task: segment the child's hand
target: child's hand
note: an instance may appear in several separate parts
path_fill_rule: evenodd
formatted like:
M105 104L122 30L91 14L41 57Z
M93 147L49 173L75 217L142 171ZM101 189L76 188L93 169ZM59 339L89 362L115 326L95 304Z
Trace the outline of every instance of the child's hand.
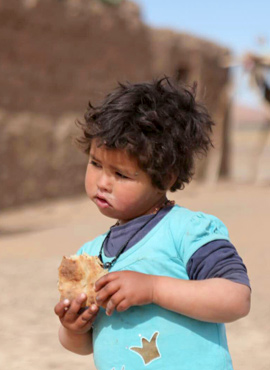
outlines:
M95 284L95 288L98 293L96 299L99 306L101 306L104 302L108 301L106 308L106 314L110 316L116 308L118 312L127 310L130 306L147 304L152 303L153 297L153 276L131 271L122 271L118 272L113 272L106 275L99 279Z
M87 332L91 329L93 322L97 315L99 308L94 304L87 308L81 313L82 304L86 301L87 296L83 293L71 302L67 299L58 303L55 307L54 311L59 318L62 325L67 329L71 331L75 334L83 334Z

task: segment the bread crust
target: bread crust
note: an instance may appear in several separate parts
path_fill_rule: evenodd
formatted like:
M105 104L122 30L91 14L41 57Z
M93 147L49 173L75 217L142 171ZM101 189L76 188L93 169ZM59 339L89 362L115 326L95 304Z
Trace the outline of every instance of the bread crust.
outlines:
M58 287L60 294L60 300L68 299L71 301L76 298L80 293L86 293L87 299L82 306L88 306L96 302L96 293L94 289L95 282L101 277L107 274L108 270L104 269L101 262L97 256L90 256L85 253L79 256L75 255L68 257L64 256L60 265L58 269L59 274Z

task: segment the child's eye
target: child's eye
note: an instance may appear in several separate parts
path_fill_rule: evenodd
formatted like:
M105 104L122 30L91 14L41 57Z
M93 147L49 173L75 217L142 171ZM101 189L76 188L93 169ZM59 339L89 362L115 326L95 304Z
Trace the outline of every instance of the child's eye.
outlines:
M89 163L95 167L99 168L102 166L100 164L93 160L92 159Z
M119 172L116 172L116 176L123 179L128 179L128 177L124 175Z

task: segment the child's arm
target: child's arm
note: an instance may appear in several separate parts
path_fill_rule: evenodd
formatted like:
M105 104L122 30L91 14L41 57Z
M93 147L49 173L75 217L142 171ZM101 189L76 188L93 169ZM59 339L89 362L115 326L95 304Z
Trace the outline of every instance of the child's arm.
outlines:
M60 326L59 331L59 340L63 347L70 351L80 355L88 355L92 353L93 353L92 342L92 333L91 328L87 333L81 334L76 334L62 326Z
M123 311L134 305L141 305L154 303L169 310L174 311L201 321L218 322L231 322L247 315L250 309L250 290L247 286L221 278L215 278L197 281L185 280L161 276L148 275L130 271L124 271L120 272L114 272L107 275L98 280L96 284L96 289L98 292L97 300L100 305L110 297L106 311L108 315L112 314L114 310Z
M247 315L250 309L250 288L245 285L233 282L223 278L215 278L197 281L181 280L165 277L158 277L154 277L153 288L153 302L167 309L178 312L185 315L199 320L211 322L231 322Z
M62 325L60 326L59 333L59 340L62 345L67 349L78 354L83 355L87 355L93 353L92 344L92 332L91 328L94 320L95 320L98 310L98 306L93 305L86 309L81 313L80 312L82 305L86 299L86 294L81 294L75 299L71 303L67 300L58 303L55 307L55 312L59 319Z

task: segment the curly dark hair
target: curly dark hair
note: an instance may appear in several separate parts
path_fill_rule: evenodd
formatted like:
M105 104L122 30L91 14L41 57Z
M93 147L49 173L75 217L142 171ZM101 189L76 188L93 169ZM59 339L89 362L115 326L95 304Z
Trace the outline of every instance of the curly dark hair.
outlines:
M162 190L166 190L173 177L177 179L169 190L173 191L184 188L185 183L189 183L194 173L194 164L195 156L199 154L205 154L212 143L210 137L212 130L213 123L205 107L195 100L196 85L189 87L182 85L175 85L167 76L151 83L119 83L119 86L108 95L100 106L94 107L90 102L84 117L86 122L78 122L83 131L83 135L77 138L77 143L84 152L89 153L93 139L97 140L97 145L104 145L109 149L124 149L132 157L137 159L138 166L150 176L153 185Z

